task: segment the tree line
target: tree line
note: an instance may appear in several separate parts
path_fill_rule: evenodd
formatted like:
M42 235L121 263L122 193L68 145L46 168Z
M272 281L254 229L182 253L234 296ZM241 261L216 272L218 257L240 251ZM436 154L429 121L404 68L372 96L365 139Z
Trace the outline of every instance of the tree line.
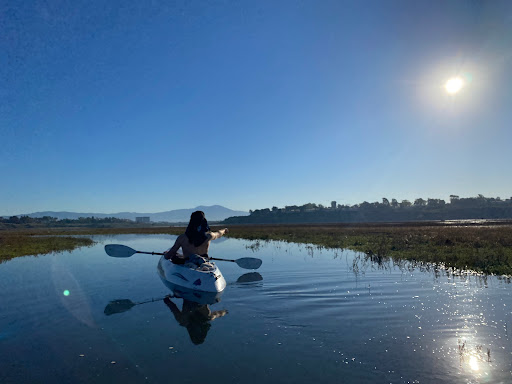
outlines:
M12 216L8 218L0 218L0 223L7 224L22 224L33 225L56 226L63 226L76 224L81 225L109 224L114 223L133 223L133 221L126 219L121 219L113 217L100 218L90 217L81 217L77 219L59 219L49 216L38 217L22 216Z
M275 206L270 208L250 210L250 216L238 216L229 218L223 221L227 224L259 223L304 223L327 222L380 222L387 221L391 222L429 220L494 219L512 219L512 198L504 199L479 195L475 197L461 198L456 195L450 195L450 201L433 198L418 198L413 201L383 198L381 202L369 202L365 201L359 204L351 205L340 205L333 201L329 207L321 204L308 203L300 206L292 205L281 208Z

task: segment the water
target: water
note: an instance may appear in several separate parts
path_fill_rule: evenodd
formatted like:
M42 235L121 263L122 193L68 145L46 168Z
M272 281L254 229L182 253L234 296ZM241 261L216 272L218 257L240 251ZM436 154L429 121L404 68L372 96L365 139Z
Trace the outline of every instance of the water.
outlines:
M512 299L512 285L505 279L472 275L457 276L415 268L409 264L376 263L348 251L319 250L308 246L278 243L263 244L231 239L212 242L211 255L224 258L257 257L264 261L258 275L248 275L234 263L218 262L228 284L219 301L199 309L220 316L209 322L196 323L189 329L180 324L190 303L174 298L169 306L161 299L172 292L158 278L156 267L158 256L135 255L127 259L110 258L103 252L103 245L111 243L125 244L141 251L160 251L172 245L174 235L121 235L95 238L97 245L67 253L14 259L0 265L0 383L159 383L166 382L189 383L206 382L275 383L512 383ZM129 307L123 312L104 314L111 301L125 298L129 303L148 302Z

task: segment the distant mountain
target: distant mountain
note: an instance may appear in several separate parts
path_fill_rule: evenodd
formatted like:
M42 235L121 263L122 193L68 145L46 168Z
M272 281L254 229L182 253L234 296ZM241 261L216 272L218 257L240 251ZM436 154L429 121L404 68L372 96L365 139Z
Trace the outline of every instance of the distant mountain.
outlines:
M236 216L246 216L250 213L243 211L237 211L218 205L211 206L199 206L195 208L174 210L162 212L151 213L124 212L104 214L106 213L84 213L62 211L58 212L53 211L37 212L19 215L16 216L42 217L47 216L54 217L58 219L77 219L81 217L89 217L93 216L97 218L113 217L123 219L135 220L136 217L150 217L151 222L188 222L190 218L191 213L198 210L205 212L208 221L221 221L229 217Z

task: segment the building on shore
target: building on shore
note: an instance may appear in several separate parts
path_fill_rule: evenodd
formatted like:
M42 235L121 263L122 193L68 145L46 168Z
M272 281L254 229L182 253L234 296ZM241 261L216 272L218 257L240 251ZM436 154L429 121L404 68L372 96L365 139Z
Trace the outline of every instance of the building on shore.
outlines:
M138 223L150 223L150 217L137 217L136 216L135 221Z

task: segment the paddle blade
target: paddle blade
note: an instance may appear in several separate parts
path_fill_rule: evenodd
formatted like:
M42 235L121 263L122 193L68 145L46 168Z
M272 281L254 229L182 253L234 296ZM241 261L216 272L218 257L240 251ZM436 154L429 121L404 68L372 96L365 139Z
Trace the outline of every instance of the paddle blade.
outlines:
M128 246L115 244L108 244L110 245L105 245L105 251L108 255L112 257L125 258L129 257L136 253L136 251Z
M235 261L239 267L246 269L257 269L262 265L262 261L263 260L255 258L246 257L235 260Z
M114 300L110 302L109 303L105 308L104 310L104 314L108 316L114 314L123 312L127 311L137 304L134 303L128 299L122 299L118 300Z

